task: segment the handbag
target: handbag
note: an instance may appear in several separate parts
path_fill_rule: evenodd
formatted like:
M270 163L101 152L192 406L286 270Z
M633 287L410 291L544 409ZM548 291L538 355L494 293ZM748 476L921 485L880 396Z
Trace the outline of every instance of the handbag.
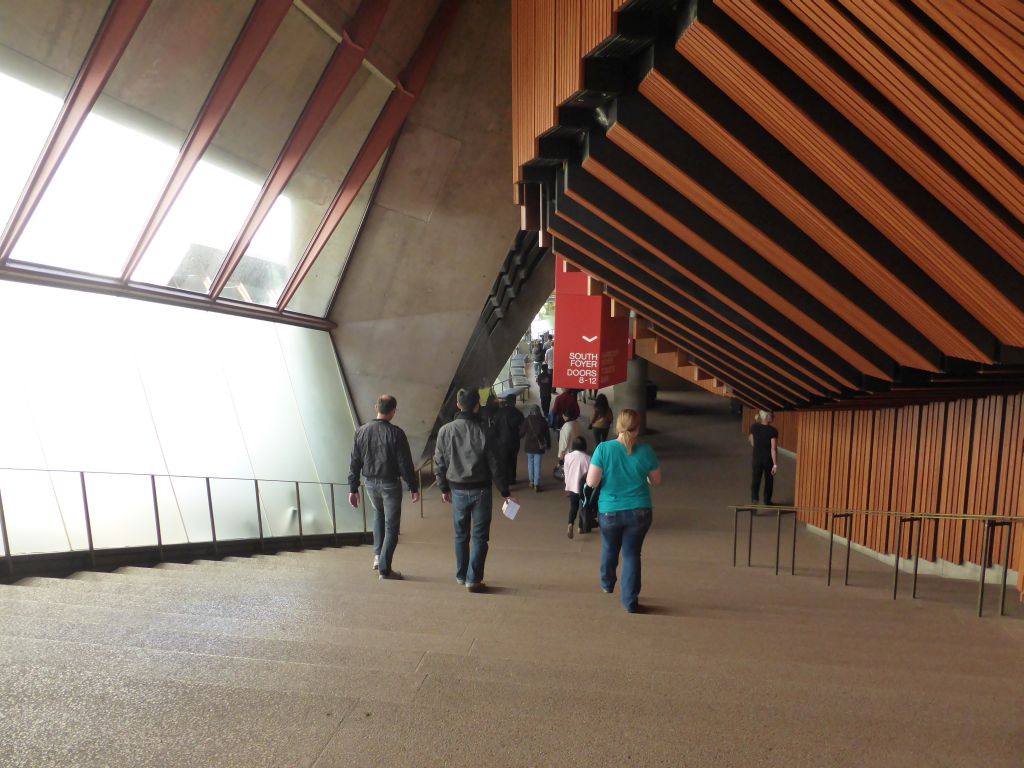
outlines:
M557 465L554 467L553 474L554 478L558 480L564 480L565 476L564 469L562 465Z

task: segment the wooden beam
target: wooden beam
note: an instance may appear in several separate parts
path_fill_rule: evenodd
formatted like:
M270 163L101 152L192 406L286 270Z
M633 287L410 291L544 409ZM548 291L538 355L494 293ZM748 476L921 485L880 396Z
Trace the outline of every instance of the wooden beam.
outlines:
M598 296L604 294L605 287L603 283L592 276L588 276L587 287L587 296Z

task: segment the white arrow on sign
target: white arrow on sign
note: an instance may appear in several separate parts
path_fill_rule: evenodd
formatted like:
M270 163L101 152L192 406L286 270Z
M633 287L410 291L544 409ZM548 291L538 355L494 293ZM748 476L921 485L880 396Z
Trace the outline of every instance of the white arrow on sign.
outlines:
M589 343L591 343L597 340L599 336L582 336L583 340Z

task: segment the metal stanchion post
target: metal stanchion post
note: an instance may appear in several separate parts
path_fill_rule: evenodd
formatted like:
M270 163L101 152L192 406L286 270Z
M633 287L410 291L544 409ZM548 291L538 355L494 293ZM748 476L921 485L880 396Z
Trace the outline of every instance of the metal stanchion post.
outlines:
M982 549L982 559L979 582L978 611L978 617L982 617L983 610L986 574L988 562L989 545L991 536L991 521L986 520L983 536Z
M265 553L264 531L263 527L261 501L259 490L259 480L254 478L254 489L256 504L256 506L260 551Z
M900 561L900 552L902 540L902 519L900 515L896 515L896 535L895 558L895 562L893 584L893 600L897 599L898 584Z
M158 498L155 475L151 474L150 476L155 526L158 552L158 555L161 562L164 562L164 557L162 541L162 534L159 510Z
M215 557L219 558L219 549L216 532L214 511L212 499L212 491L210 478L206 476L205 480L209 514L211 529L211 535L214 553Z
M0 535L4 549L4 555L9 576L14 577L14 563L8 537L6 522L5 512L3 504L2 495L0 495Z
M1007 573L1009 569L1010 558L1013 527L1013 520L1010 520L1003 524L1007 526L1006 541L1004 549L1004 555L1002 579L1000 597L1000 616L1005 615L1005 602L1007 586Z
M336 510L336 496L334 483L330 483L331 494L330 492L331 507L332 521L333 539L335 547L339 546L338 541Z
M81 488L83 507L86 529L88 548L90 556L91 567L96 569L96 562L94 545L91 524L91 520L87 494L85 473L79 471Z
M303 528L302 513L300 489L300 483L295 480L295 499L297 516L299 533L299 543L301 549L303 546Z

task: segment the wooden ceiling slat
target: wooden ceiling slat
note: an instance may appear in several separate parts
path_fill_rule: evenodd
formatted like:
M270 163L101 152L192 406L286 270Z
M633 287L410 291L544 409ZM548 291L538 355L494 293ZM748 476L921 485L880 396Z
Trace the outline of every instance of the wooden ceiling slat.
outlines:
M691 328L702 327L701 334L725 335L734 346L743 354L739 357L729 355L741 366L752 360L764 366L766 372L770 370L782 377L770 376L779 386L799 399L808 399L810 395L824 396L824 392L810 385L768 358L759 350L760 344L751 344L749 339L739 339L729 334L720 326L713 325L689 310L679 302L657 288L640 282L604 258L574 233L563 226L563 222L586 233L585 228L560 212L551 225L550 231L558 238L589 258L609 273L617 276L622 282L616 281L615 285L631 284L648 292L688 320Z
M740 284L762 296L780 313L788 317L822 342L835 350L842 357L861 371L881 379L891 379L889 375L849 346L827 329L822 327L783 296L769 288L746 271L738 267L735 262L659 206L636 191L631 185L591 159L584 161L584 168L639 209L648 215L680 240L696 250L721 269L735 278Z
M720 377L727 381L735 381L740 386L753 387L772 397L772 403L807 403L807 396L785 387L776 379L753 367L742 355L738 355L711 334L696 329L688 322L690 318L676 313L675 307L659 307L654 303L662 301L647 288L633 283L629 285L618 283L614 287L608 286L608 295L623 296L639 305L649 316L659 318L658 322L667 324L686 337L693 351L711 361L727 374ZM589 253L563 237L556 242L556 253L584 271L600 276L600 269Z
M640 92L682 129L695 138L723 163L804 231L947 355L991 363L990 357L916 292L910 288L809 200L707 113L660 72L652 70L640 85Z
M718 0L717 5L840 112L865 135L881 148L908 173L1019 271L1024 272L1024 239L1010 228L961 183L825 62L787 30L763 6L731 0Z
M854 207L871 220L896 244L927 271L943 287L1007 344L1024 347L1024 310L995 287L963 256L957 252L903 202L887 191L867 169L832 140L791 101L775 88L753 67L739 56L709 27L696 22L680 39L676 49L767 129L776 135L792 152L830 184Z
M1024 186L1019 175L969 129L960 116L955 115L924 87L908 76L902 66L826 0L781 0L784 6L833 49L969 173L1019 220L1024 222Z
M945 46L937 40L909 14L889 0L838 0L843 7L879 38L981 128L1019 163L1024 163L1024 117L1002 98L1000 94L962 62Z
M777 328L778 324L759 315L754 308L734 302L686 270L653 245L640 239L634 240L632 233L619 222L603 215L601 210L573 190L566 190L565 199L560 207L566 211L565 219L571 221L575 227L609 250L666 285L672 287L677 295L684 296L703 309L716 321L761 344L777 350L779 355L789 360L795 371L799 373L808 391L822 394L839 392L838 386L830 383L814 370L827 370L834 376L826 363L815 358L812 353ZM621 239L627 240L632 254L627 252L596 231L594 226L582 221L587 217L613 231ZM763 336L754 335L758 330ZM671 275L664 275L666 269Z
M980 0L967 3L944 0L912 0L917 6L1019 97L1024 99L1024 68L1020 65L1024 58L1024 18L1018 5L1017 16L1009 5L997 2L990 5Z
M672 269L743 318L762 328L781 345L794 352L802 359L813 360L823 374L808 374L810 378L833 392L842 386L856 388L857 370L844 360L833 348L823 344L792 320L774 314L774 308L762 297L748 290L709 262L705 264L668 255L679 254L673 243L678 242L670 232L659 227L665 235L664 239L658 230L641 230L647 219L657 226L656 222L641 211L644 219L628 225L609 212L603 202L589 192L577 195L581 182L573 181L564 195L581 205L614 231ZM729 281L716 281L714 271L727 277Z
M640 312L649 318L659 318L655 322L664 328L672 329L670 339L690 352L712 374L740 390L756 394L762 403L772 408L778 408L784 405L794 405L802 402L779 394L761 378L751 378L749 373L735 368L732 363L723 360L715 345L695 334L677 318L654 307L631 291L620 286L609 287L606 294ZM556 253L571 262L580 262L580 257L570 245L564 244L561 250L556 249ZM670 333L664 330L662 335Z
M616 124L607 132L610 139L651 170L682 195L688 198L800 286L832 308L863 335L871 340L902 365L928 370L938 370L933 364L847 296L840 288L834 286L771 239L741 214L733 210L620 124Z

